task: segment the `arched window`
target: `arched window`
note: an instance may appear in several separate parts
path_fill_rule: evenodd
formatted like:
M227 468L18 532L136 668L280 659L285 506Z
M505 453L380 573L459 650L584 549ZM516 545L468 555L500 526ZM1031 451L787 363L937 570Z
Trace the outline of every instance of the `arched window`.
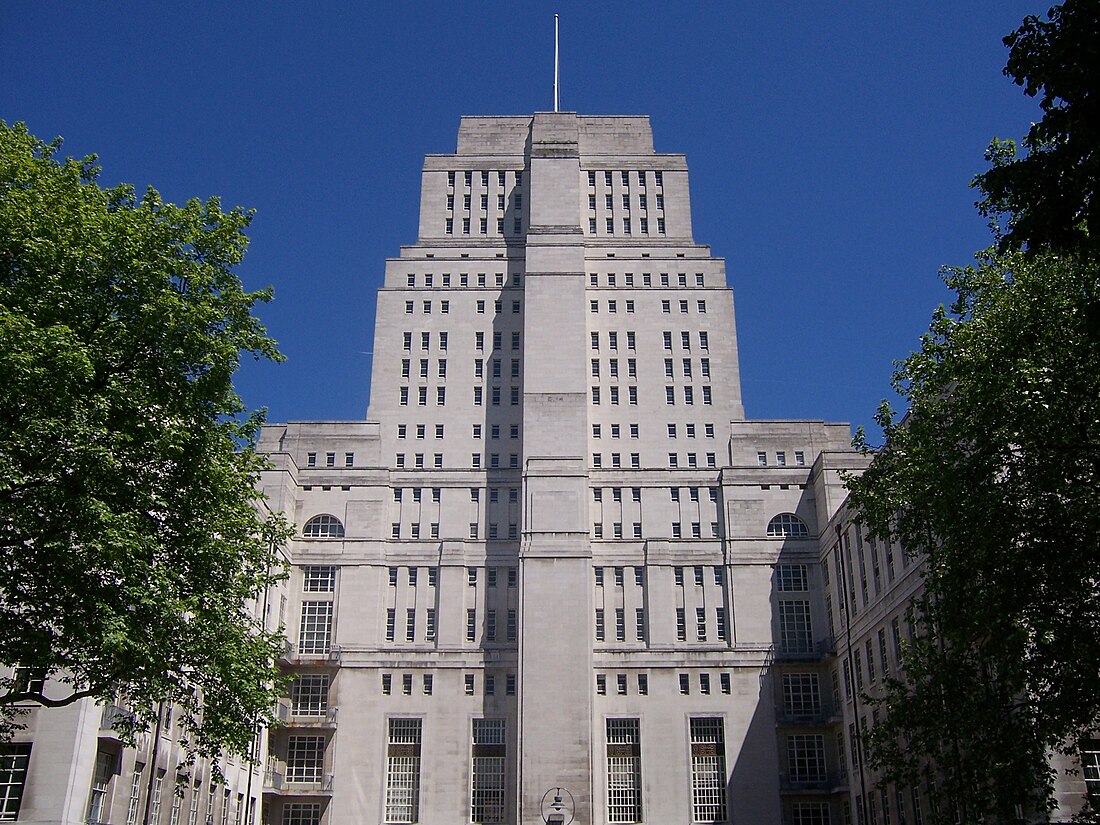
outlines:
M767 537L809 538L809 532L804 522L794 514L782 513L772 518L767 527Z
M309 519L303 529L303 536L314 538L341 538L345 536L344 528L340 520L330 514L320 514Z

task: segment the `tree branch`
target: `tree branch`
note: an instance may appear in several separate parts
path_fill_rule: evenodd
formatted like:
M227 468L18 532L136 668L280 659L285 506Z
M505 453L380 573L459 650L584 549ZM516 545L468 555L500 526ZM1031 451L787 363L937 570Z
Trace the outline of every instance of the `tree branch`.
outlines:
M95 695L95 691L90 688L76 691L69 696L59 699L51 699L39 691L14 691L0 696L0 707L21 702L32 701L46 707L63 707L71 704L81 699Z

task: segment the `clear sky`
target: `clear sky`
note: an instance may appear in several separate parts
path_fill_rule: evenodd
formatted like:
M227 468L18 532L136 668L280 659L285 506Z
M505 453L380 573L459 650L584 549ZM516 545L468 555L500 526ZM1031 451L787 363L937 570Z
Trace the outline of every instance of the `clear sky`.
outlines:
M736 306L744 401L749 418L814 418L868 425L879 400L888 395L892 362L915 348L934 307L949 297L936 272L941 265L966 263L990 238L967 182L986 166L982 155L991 136L1020 137L1040 114L1037 105L1000 74L1008 53L1000 41L1028 14L1046 13L1044 2L931 0L919 3L580 3L128 3L4 0L0 7L0 119L25 122L39 138L65 137L65 154L99 153L104 182L155 186L168 201L213 195L256 210L250 250L239 273L249 288L273 285L277 300L258 311L289 360L284 365L244 365L237 386L250 407L267 406L271 421L363 418L367 407L375 298L386 259L416 240L420 169L424 153L453 152L460 114L524 114L552 108L553 12L561 14L561 108L587 114L650 114L657 151L688 155L695 239L725 259Z

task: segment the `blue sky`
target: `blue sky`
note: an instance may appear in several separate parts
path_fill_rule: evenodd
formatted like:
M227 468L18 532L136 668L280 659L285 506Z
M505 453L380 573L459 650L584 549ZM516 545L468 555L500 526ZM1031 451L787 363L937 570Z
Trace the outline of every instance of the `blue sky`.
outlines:
M256 210L251 247L240 274L248 287L274 286L277 300L258 311L289 360L284 365L245 364L237 382L246 404L268 407L270 421L363 418L368 398L375 293L387 258L416 240L420 168L424 154L453 151L460 114L522 114L552 108L553 13L561 14L561 105L584 114L650 114L657 151L686 153L690 171L695 238L725 260L736 303L744 401L749 418L819 418L865 425L888 390L893 361L915 348L934 307L948 298L936 271L943 264L963 264L990 241L967 181L984 168L983 151L991 136L1020 137L1040 112L1001 72L1008 54L1000 38L1047 5L1006 0L905 3L386 3L49 3L9 0L0 4L0 119L25 122L39 138L65 137L65 154L99 153L104 182L155 186L168 201L213 195Z

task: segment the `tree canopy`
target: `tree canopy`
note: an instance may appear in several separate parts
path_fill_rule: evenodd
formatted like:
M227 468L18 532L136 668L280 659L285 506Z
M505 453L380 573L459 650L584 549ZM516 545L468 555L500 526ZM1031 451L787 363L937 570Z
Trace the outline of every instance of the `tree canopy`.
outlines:
M1100 721L1096 700L1100 689L1100 265L1054 254L987 253L974 266L947 270L947 281L958 297L952 307L938 311L920 349L901 364L893 381L910 408L902 422L885 406L878 415L887 441L861 478L851 481L851 502L873 532L923 556L925 590L916 607L923 631L906 655L904 679L887 682L884 718L873 730L873 760L892 780L912 784L923 774L944 798L944 817L955 803L975 821L988 814L1013 823L1015 806L1045 810L1051 789L1047 753L1075 745L1077 737Z
M258 720L268 719L274 700L280 637L264 631L249 605L281 574L275 552L285 535L281 519L265 515L253 486L263 462L252 447L261 416L247 414L231 382L242 353L275 360L282 358L251 309L271 292L246 292L234 271L245 251L251 214L239 208L224 212L216 198L175 206L150 189L138 199L131 186L99 187L95 158L58 160L59 140L45 145L19 124L0 123L0 627L0 662L53 678L44 689L22 677L0 678L0 716L9 728L18 722L19 703L66 704L85 696L127 704L140 727L155 718L155 702L178 702L188 745L197 753L246 752Z
M1032 125L1022 143L1026 153L1019 157L1014 141L994 140L986 156L993 166L973 181L983 194L978 206L984 215L998 221L1002 249L1089 250L1096 255L1095 231L1100 225L1100 53L1100 5L1094 0L1068 0L1049 9L1047 21L1030 15L1017 30L1003 39L1011 51L1004 72L1031 97L1038 97L1043 117Z
M851 505L873 534L896 542L923 560L924 587L914 606L920 633L905 652L903 677L886 680L882 694L870 699L884 713L869 735L870 761L886 782L925 783L938 807L934 822L1022 822L1019 811L1044 813L1054 807L1051 753L1071 751L1100 724L1100 371L1100 259L1090 234L1100 217L1096 188L1100 173L1100 3L1069 0L1049 10L1047 22L1031 16L1004 41L1011 50L1005 73L1039 101L1045 115L1024 138L1025 156L1017 157L1014 143L995 140L988 154L993 167L973 181L983 195L978 208L992 219L997 246L979 254L975 265L944 270L955 303L937 311L919 350L899 364L892 383L909 408L900 422L886 403L878 411L886 442L862 477L850 480ZM1100 821L1089 800L1077 819Z

